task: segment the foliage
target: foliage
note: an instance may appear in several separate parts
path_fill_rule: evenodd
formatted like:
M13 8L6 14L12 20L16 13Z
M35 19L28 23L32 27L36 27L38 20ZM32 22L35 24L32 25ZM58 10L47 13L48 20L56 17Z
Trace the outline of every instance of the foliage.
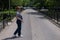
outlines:
M17 0L19 1L15 0L11 0L12 5L15 6L20 5L21 6L25 6L29 5L30 0Z
M12 18L14 18L16 14L17 13L13 10L10 10L10 12L9 14L9 10L5 10L7 11L1 11L0 14L0 21L3 21L3 15L6 14L7 15L6 18L9 22Z
M9 1L7 0L0 0L0 10L2 10L6 8L7 10L9 6Z
M40 9L41 5L40 3L35 3L37 4L32 5L38 9Z

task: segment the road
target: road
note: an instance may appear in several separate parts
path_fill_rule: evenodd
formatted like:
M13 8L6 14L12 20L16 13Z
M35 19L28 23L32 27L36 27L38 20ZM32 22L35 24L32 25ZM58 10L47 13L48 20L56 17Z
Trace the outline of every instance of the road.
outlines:
M24 23L22 23L22 30L23 38L17 38L13 39L11 38L13 35L14 31L15 31L17 26L15 22L16 20L16 18L14 18L12 23L5 28L0 34L0 40L3 40L1 39L6 40L60 40L60 28L59 28L48 20L42 13L38 13L38 12L32 9L28 9L22 12L22 14Z

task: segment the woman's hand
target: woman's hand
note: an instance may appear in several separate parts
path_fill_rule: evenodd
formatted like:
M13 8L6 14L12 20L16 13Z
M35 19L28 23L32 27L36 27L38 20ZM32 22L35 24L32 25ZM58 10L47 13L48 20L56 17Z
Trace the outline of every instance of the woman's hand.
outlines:
M21 19L22 23L24 23L23 19L22 21Z

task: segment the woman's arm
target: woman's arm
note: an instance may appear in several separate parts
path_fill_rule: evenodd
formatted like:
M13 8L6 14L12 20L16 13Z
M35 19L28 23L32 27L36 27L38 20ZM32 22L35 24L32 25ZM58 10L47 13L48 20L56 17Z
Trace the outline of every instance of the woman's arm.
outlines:
M17 16L15 17L20 20L22 23L23 21L23 19L22 19Z

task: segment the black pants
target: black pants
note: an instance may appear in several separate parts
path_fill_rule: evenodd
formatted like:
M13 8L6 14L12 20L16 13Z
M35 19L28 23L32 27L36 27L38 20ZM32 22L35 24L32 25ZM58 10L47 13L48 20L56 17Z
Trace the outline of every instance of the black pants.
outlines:
M15 36L18 32L18 36L22 35L21 34L21 22L19 21L17 21L17 26L18 26L15 32L14 33Z

